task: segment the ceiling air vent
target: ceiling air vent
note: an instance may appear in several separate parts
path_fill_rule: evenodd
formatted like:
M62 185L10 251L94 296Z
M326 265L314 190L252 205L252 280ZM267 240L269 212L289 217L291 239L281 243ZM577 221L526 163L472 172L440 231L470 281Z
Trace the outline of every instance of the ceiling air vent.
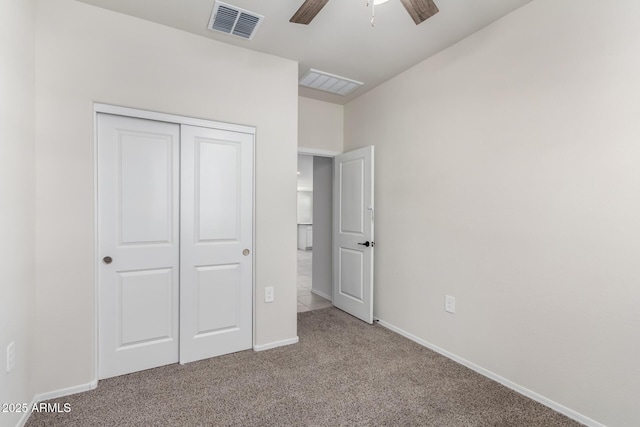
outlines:
M252 40L264 17L249 11L218 1L216 1L212 12L211 18L209 22L208 29L225 33L245 39Z
M344 96L363 85L364 83L313 69L310 69L299 81L299 85Z

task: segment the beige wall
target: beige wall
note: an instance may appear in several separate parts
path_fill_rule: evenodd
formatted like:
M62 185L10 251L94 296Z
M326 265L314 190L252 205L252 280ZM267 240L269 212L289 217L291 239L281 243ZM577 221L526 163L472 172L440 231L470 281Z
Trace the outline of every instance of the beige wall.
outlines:
M322 296L332 298L332 258L331 254L332 186L332 158L315 156L313 160L314 191L313 198L313 269L312 292L317 293ZM344 106L307 98L299 97L299 113L298 146L301 152L310 152L314 154L332 154L342 153L344 148Z
M227 45L180 31L69 0L42 0L38 3L36 24L37 156L37 279L36 384L38 392L47 392L88 383L94 379L95 314L94 309L94 199L93 104L98 102L257 127L256 154L256 235L255 244L256 318L255 339L258 346L296 338L296 230L290 225L296 222L297 103L297 64L291 61ZM265 305L263 295L265 286L275 286L276 302Z
M640 2L626 1L604 6L597 0L536 1L418 65L345 106L345 151L370 144L376 145L376 279L375 316L423 340L596 421L613 427L640 425L640 285L640 57L638 53ZM457 314L444 312L446 294L456 297Z
M299 97L298 146L302 148L309 148L339 153L343 151L344 106L303 97Z
M0 7L0 269L0 403L30 403L33 397L33 391L30 383L32 343L35 295L35 275L34 271L35 253L35 160L34 127L35 112L34 97L34 2L29 0L2 0ZM16 366L12 373L6 373L6 349L9 342L14 342ZM17 413L0 413L0 425L16 425L23 414Z

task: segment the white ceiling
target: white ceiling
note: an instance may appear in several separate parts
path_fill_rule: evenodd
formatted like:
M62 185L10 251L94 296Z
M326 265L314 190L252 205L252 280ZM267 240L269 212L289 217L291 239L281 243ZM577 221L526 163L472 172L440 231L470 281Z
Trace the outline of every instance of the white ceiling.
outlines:
M331 0L308 26L290 23L289 20L304 0L222 0L226 3L266 16L253 41L249 41L209 30L207 26L215 0L78 0L87 3L186 31L223 42L295 60L299 63L300 77L310 68L316 69L363 82L364 86L346 96L335 95L307 88L300 87L299 95L340 104L344 104L436 53L448 47L532 0L435 0L440 12L416 27L399 0L391 0L375 8L376 15L375 26L371 27L371 6L365 7L366 0Z

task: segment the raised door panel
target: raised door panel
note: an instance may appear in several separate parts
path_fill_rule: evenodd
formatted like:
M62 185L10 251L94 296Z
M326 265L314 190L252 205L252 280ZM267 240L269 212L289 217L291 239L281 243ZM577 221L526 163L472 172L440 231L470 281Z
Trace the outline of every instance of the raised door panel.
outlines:
M170 135L159 135L146 132L118 131L118 170L120 202L120 228L119 232L121 245L159 243L172 243L173 233L173 209L174 205L173 182L174 175L173 166L173 141Z
M364 254L362 250L356 250L344 248L339 248L339 263L338 267L339 271L338 278L339 278L338 289L340 295L354 300L362 304L364 296Z
M364 216L365 212L364 207L364 161L361 157L341 163L339 167L340 202L339 204L341 214L339 218L340 233L362 236L364 232Z
M152 345L161 341L171 340L177 338L173 335L177 332L173 328L173 321L176 315L174 296L172 291L174 287L172 269L161 269L123 272L119 273L117 302L118 306L117 327L120 333L118 351L131 346L141 346Z
M194 141L196 177L195 183L196 187L195 193L196 233L198 242L231 241L238 241L240 236L241 212L240 190L242 169L240 164L241 158L240 142L219 140L199 137Z
M211 266L197 267L198 309L198 326L195 337L201 337L239 329L242 303L241 299L241 284L240 265L236 264Z

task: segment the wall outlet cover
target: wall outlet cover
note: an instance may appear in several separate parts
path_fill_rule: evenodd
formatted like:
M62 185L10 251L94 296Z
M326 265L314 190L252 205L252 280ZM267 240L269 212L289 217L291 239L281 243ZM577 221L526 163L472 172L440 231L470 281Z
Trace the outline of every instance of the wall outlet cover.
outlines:
M265 298L265 303L273 302L274 300L274 287L266 287L265 289L264 300Z
M6 350L7 356L7 368L6 366L7 373L11 372L14 369L15 365L15 344L16 343L13 342L9 343Z
M445 299L445 311L446 311L450 313L455 313L455 297L446 294Z

